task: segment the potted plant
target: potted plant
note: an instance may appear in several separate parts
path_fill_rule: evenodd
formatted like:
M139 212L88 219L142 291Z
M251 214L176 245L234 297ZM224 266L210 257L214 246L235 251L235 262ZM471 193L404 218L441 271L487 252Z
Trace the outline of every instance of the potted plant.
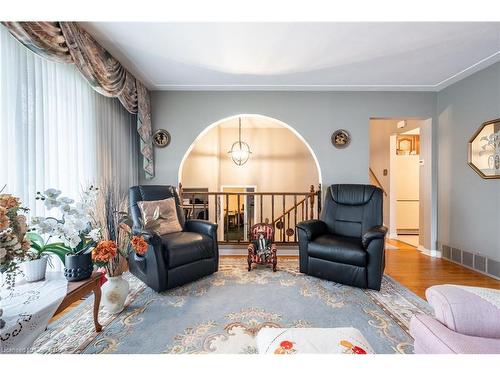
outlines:
M47 263L50 263L50 259L49 254L53 254L57 256L64 265L65 257L70 251L65 247L63 242L50 242L37 233L33 232L27 232L26 237L31 241L31 247L27 254L27 260L22 264L23 268L23 271L26 281L33 282L41 280L45 278L47 266Z
M53 216L43 217L33 217L31 221L32 227L39 235L44 236L48 244L53 238L60 241L58 248L66 252L64 256L64 273L68 281L78 281L86 279L91 276L93 269L93 265L91 255L91 250L96 244L99 238L99 231L96 227L94 230L90 224L91 219L90 212L94 205L98 188L91 186L82 193L81 201L76 202L72 199L61 196L61 191L54 189L49 189L42 193L38 192L36 199L43 201L47 210L57 209L59 213L58 217Z

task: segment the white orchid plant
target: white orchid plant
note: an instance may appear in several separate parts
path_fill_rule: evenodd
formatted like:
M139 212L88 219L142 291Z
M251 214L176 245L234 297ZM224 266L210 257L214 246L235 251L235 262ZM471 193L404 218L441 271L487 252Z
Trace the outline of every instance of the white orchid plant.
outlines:
M67 197L61 196L61 191L53 188L46 190L42 193L38 191L36 199L43 202L47 210L57 210L59 213L53 216L41 217L32 217L31 222L31 230L28 234L32 244L32 248L39 253L46 252L51 252L59 256L64 263L64 257L67 253L76 254L81 254L89 251L94 247L101 237L99 229L92 229L90 212L94 207L98 188L91 186L83 191L81 199L79 202Z

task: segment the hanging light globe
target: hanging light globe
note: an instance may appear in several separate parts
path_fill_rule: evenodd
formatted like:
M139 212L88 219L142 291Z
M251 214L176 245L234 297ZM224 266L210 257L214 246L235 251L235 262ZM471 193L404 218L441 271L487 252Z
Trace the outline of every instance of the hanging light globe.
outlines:
M234 142L231 147L230 151L227 152L230 154L232 160L236 165L241 166L245 164L248 160L251 152L249 145L245 142L241 140L241 118L239 118L239 134L238 141Z

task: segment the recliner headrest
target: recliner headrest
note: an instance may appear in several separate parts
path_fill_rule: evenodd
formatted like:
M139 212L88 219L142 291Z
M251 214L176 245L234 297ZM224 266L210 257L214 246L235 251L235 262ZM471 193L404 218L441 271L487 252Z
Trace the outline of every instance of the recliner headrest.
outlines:
M330 186L330 190L331 196L333 201L339 204L346 205L353 205L351 206L363 205L369 202L373 195L376 191L381 190L377 187L372 185L354 184L335 184Z

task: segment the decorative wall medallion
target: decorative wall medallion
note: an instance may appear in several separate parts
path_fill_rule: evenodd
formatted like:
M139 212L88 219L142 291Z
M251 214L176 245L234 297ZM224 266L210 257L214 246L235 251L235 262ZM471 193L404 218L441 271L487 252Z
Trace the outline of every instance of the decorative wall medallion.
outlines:
M482 178L489 179L500 179L500 119L493 120L483 123L470 139L468 143L468 163Z
M153 135L153 142L155 146L162 148L168 146L171 140L171 136L169 132L163 129L158 129Z
M351 140L351 136L349 132L343 129L339 129L334 132L331 137L331 141L334 147L338 148L340 149L345 148L350 144Z

